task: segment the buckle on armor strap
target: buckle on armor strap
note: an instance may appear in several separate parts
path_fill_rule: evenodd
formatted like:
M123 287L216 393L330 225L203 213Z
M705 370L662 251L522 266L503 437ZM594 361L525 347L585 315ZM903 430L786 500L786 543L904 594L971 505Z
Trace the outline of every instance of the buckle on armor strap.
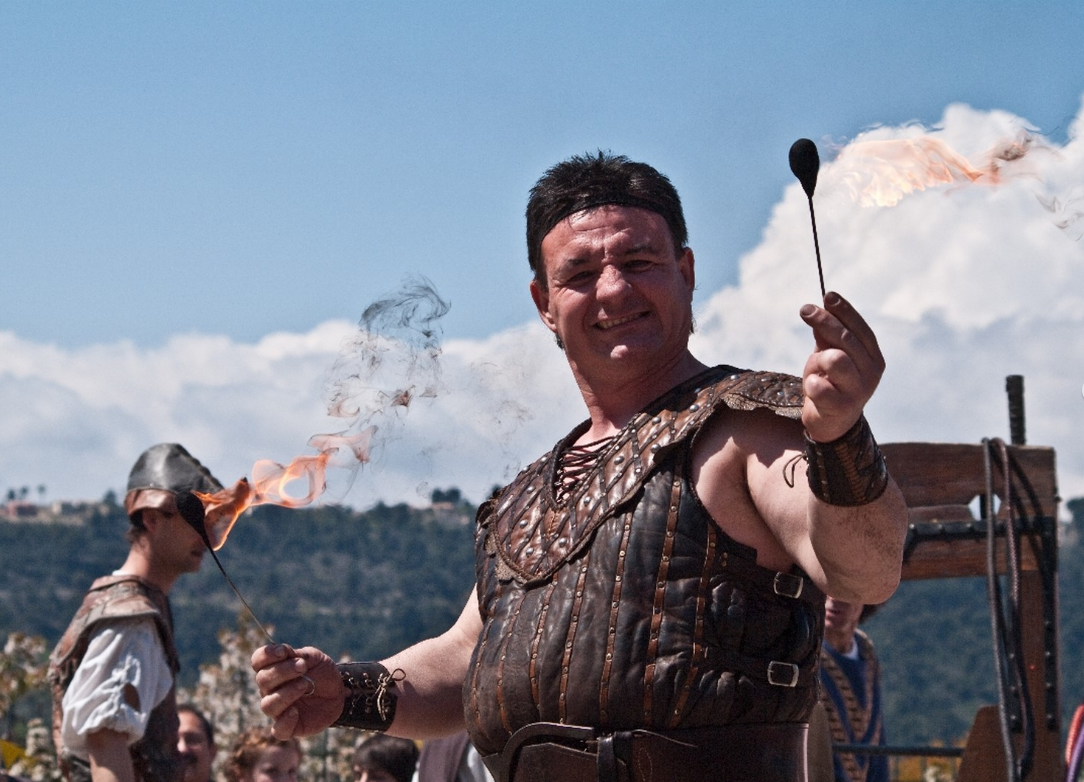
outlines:
M797 685L799 677L799 667L795 664L776 661L772 661L768 664L767 673L767 677L769 684L776 686L787 687L793 688Z
M799 598L802 593L804 586L804 578L791 574L777 572L773 580L773 591L778 595L795 599Z

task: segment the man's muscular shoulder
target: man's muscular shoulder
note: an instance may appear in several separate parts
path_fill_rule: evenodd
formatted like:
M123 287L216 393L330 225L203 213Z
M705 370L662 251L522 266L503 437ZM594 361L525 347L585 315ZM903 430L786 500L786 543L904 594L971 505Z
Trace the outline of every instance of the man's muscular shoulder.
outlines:
M731 409L714 416L697 438L693 450L693 482L699 498L720 529L735 540L756 549L758 563L777 570L788 570L794 562L781 538L795 533L794 525L804 520L804 461L800 460L803 444L801 422L764 409L741 411Z

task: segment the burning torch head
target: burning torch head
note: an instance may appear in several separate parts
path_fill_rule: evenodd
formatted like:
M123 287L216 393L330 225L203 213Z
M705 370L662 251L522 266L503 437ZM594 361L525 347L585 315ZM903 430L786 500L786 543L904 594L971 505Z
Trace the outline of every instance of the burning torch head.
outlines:
M186 493L199 502L190 492L213 493L222 489L220 482L196 459L181 445L174 443L156 444L142 453L130 472L125 500L126 511L133 524L138 527L142 525L141 510L150 508L182 512L179 501L181 493ZM202 518L197 532L203 527Z
M791 170L799 181L808 198L812 199L817 181L820 163L818 151L814 142L809 139L803 138L794 142L789 152L789 162Z
M205 523L206 513L202 500L189 490L182 490L176 494L175 501L178 512L182 517L200 536L209 549L213 551L212 544L208 536Z

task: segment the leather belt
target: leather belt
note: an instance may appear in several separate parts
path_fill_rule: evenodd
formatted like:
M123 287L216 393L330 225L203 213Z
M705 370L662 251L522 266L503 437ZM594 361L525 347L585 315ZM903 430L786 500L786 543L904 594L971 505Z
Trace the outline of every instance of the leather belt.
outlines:
M533 723L516 731L509 739L501 753L485 757L484 761L497 782L703 782L708 779L723 782L807 782L806 739L808 725L800 723L744 724L662 732L642 730L604 732L588 727L550 723Z

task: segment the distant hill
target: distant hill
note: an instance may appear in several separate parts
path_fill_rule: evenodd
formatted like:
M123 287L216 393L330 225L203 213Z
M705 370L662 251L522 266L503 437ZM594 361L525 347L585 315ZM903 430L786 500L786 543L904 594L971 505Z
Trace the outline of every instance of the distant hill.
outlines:
M292 510L263 506L240 519L219 557L262 623L274 626L275 640L318 646L334 656L345 652L355 659L375 659L448 628L456 618L473 585L473 507L443 502L436 510L382 505L364 513L336 507ZM966 734L977 706L997 702L984 580L972 578L908 583L865 626L881 654L886 704L885 721L891 743L949 742ZM44 636L52 645L59 637L92 579L120 565L127 549L122 537L127 521L119 507L103 505L80 525L0 521L0 639L16 630ZM208 556L200 573L183 577L174 589L173 600L185 687L194 685L200 664L218 659L217 630L236 627L240 604ZM1084 697L1084 543L1083 512L1065 536L1060 557L1062 712L1069 713ZM1071 501L1070 508L1081 512L1084 502Z
M383 656L449 627L458 616L473 584L473 508L465 505L437 510L381 505L365 513L337 507L289 510L263 505L240 519L218 557L262 624L273 626L276 640L300 645L313 644L333 655L348 653L356 660ZM120 507L92 514L83 524L0 522L0 639L17 630L43 636L52 644L58 640L93 579L120 566L128 549L122 535L129 524ZM219 652L217 630L236 627L241 604L208 555L200 572L182 577L171 592L184 686L194 685L200 663L215 661Z

